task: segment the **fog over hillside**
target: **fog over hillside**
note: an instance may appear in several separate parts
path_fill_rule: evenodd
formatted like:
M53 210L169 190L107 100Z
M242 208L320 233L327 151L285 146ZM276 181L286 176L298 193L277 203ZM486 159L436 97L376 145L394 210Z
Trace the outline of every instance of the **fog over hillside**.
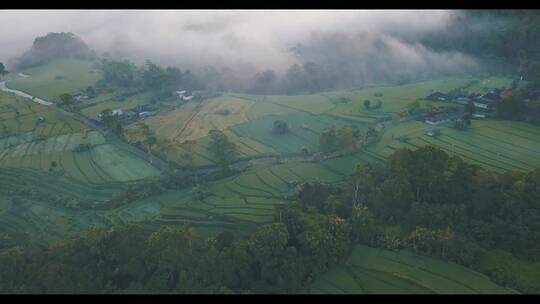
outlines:
M146 59L165 65L173 65L198 71L210 66L220 70L228 66L239 80L252 80L255 74L267 69L273 70L278 76L285 75L293 64L301 64L310 61L322 66L325 74L335 74L337 87L376 81L393 80L403 77L451 73L476 68L474 59L458 52L434 52L417 41L423 35L444 31L450 18L456 11L349 10L345 11L333 10L274 10L270 11L258 10L152 10L148 11L134 10L123 11L111 10L22 11L6 10L0 12L0 27L6 29L1 31L0 61L9 62L10 58L17 57L30 48L34 39L50 32L72 32L81 37L89 46L100 54L107 52L114 57L129 59L140 64Z

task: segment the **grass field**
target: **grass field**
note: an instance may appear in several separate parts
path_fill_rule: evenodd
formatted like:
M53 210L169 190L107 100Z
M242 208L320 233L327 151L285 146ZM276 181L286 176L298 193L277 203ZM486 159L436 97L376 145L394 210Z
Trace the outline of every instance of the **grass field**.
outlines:
M60 94L67 93L73 93L85 89L89 86L93 86L100 79L100 75L99 71L92 68L95 62L83 60L66 59L56 60L46 64L26 69L21 72L31 77L15 79L7 82L8 87L22 91L46 100L54 102Z
M361 245L357 245L344 265L339 266L320 276L309 286L305 293L318 294L447 294L509 294L517 292L500 286L490 281L488 277L457 264L445 262L406 251L394 252L382 249L377 249Z

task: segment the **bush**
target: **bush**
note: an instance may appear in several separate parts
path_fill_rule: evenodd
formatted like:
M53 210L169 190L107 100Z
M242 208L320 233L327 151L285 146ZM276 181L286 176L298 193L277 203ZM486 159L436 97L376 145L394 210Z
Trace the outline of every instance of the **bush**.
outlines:
M216 113L214 114L226 116L230 114L231 112L230 110L225 108L226 109L220 109L214 112Z

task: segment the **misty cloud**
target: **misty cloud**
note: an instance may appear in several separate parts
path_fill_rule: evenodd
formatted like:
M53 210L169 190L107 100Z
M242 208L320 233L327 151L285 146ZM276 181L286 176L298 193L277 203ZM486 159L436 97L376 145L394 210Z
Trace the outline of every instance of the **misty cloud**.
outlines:
M172 10L80 11L76 10L60 11L15 11L5 10L0 12L0 29L17 29L0 31L2 46L0 50L0 61L7 62L9 58L18 56L30 48L34 38L52 32L73 32L99 53L107 52L116 57L128 59L140 64L148 59L163 65L173 65L200 72L210 66L220 70L226 68L232 69L238 79L251 79L253 75L269 68L279 75L284 75L291 65L313 61L334 69L336 73L341 73L367 81L386 79L390 72L393 76L420 73L451 73L474 66L474 59L459 53L437 53L416 42L416 38L426 34L444 30L454 11L360 11L276 10L268 11L224 10L220 11L206 10Z

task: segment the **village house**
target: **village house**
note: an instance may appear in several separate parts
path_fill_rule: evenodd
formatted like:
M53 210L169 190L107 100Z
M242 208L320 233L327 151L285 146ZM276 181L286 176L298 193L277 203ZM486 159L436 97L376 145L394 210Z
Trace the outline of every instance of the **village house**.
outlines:
M455 99L454 98L453 102L459 104L466 105L471 100L467 97L459 97Z
M179 90L175 92L180 99L184 101L188 101L192 99L193 99L194 96L189 92L185 90Z
M78 94L73 95L73 98L78 101L85 100L89 98L89 96L78 93Z
M158 112L156 111L146 111L142 112L139 112L138 115L140 119L155 115Z
M435 101L445 101L449 100L449 95L439 92L434 92L425 98L426 100Z

